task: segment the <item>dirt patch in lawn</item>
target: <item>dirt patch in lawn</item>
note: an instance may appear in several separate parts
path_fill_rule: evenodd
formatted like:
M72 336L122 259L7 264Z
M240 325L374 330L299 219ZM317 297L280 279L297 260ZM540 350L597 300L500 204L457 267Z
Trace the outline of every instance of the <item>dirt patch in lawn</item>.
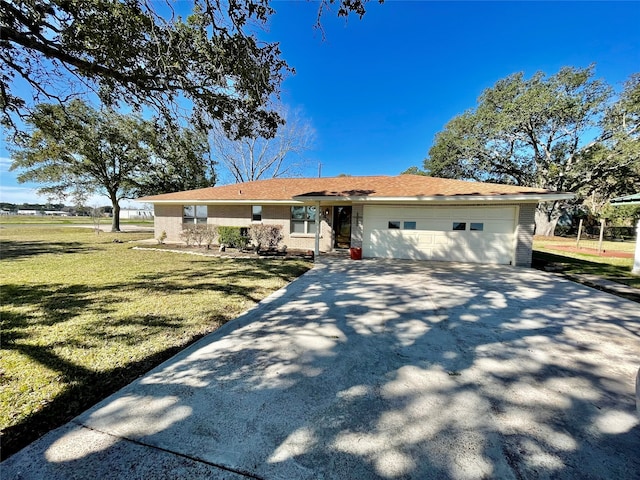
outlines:
M608 251L604 250L599 253L597 249L591 248L577 247L570 245L563 244L565 245L550 245L546 246L547 249L563 251L582 254L593 255L602 257L617 258L634 258L634 254L632 253L616 251Z

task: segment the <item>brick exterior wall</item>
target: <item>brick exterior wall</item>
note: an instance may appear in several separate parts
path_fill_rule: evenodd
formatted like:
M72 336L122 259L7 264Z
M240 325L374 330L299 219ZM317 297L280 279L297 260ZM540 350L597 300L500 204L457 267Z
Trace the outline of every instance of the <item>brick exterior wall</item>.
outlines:
M154 207L154 237L158 239L163 231L167 234L166 241L172 243L181 242L180 233L182 230L182 223L183 207L180 205L166 205L156 204Z
M262 223L267 224L283 225L283 239L281 243L292 249L314 250L315 245L315 235L302 235L298 234L290 235L290 205L264 205L262 211ZM167 235L166 241L170 243L181 243L183 205L168 205L156 204L154 210L155 220L154 224L155 238L159 237L163 230ZM209 205L207 213L207 223L212 225L248 227L253 223L251 219L252 213L252 205ZM321 227L320 250L324 252L332 250L332 227L327 223L327 219L321 219Z
M516 247L515 262L516 266L530 267L532 262L532 252L533 236L535 224L535 218L536 204L519 204L519 215L516 236Z
M516 246L515 253L515 266L531 267L532 249L536 204L520 204L515 237ZM291 249L313 250L315 246L315 235L290 234L290 205L264 205L262 212L262 223L283 225L283 239L282 243ZM157 239L163 231L167 234L166 241L172 243L181 243L181 238L183 205L168 205L156 204L154 210L155 219L154 230ZM251 217L251 205L208 205L208 224L214 224L222 226L239 226L248 227L252 224ZM355 204L352 209L351 247L362 247L363 239L363 206ZM321 227L320 252L327 252L333 249L332 207L328 207L329 215L321 217ZM327 207L322 207L323 212Z

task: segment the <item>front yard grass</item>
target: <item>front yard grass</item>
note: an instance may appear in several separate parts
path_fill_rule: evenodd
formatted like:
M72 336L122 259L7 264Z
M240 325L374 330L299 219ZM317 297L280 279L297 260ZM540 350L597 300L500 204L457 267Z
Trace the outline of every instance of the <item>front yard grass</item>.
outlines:
M559 240L540 239L536 238L533 245L533 266L542 268L550 264L554 265L563 273L570 275L595 275L605 279L628 285L640 289L640 277L631 273L634 258L620 258L601 256L591 254L571 252L554 249L553 247ZM615 242L608 242L609 251L629 251L629 244L619 245Z
M101 399L125 385L202 336L211 332L309 269L310 263L298 260L221 259L133 249L129 241L149 238L149 234L95 234L92 230L64 227L5 226L0 229L1 356L0 361L0 427L2 431L2 455L4 459L51 429L61 425ZM114 238L125 243L113 243Z
M93 225L94 221L92 217L86 216L69 216L65 217L61 216L21 215L2 215L0 218L0 225L14 225L18 224L47 226L46 225L75 225L79 224L86 225ZM154 223L153 219L126 219L120 218L120 224L135 224L153 227ZM100 226L110 226L112 219L109 217L100 217Z

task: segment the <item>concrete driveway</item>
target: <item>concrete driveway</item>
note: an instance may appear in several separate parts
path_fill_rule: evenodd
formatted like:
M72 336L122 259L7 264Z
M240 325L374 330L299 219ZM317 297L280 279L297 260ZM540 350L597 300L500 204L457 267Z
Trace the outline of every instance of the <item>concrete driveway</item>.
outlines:
M320 265L246 314L207 337L64 426L41 439L1 464L2 478L63 478L364 479L595 478L636 479L640 477L640 429L635 407L634 381L640 362L640 305L534 270L505 267L399 261L323 260Z

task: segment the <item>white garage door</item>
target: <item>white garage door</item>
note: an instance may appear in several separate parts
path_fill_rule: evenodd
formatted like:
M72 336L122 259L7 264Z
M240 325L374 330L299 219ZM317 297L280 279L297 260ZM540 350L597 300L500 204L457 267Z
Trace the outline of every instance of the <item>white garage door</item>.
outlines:
M430 207L365 206L363 217L364 228L363 251L365 257L416 259L501 264L509 264L513 261L515 247L514 236L516 224L516 207L450 207L446 206Z

